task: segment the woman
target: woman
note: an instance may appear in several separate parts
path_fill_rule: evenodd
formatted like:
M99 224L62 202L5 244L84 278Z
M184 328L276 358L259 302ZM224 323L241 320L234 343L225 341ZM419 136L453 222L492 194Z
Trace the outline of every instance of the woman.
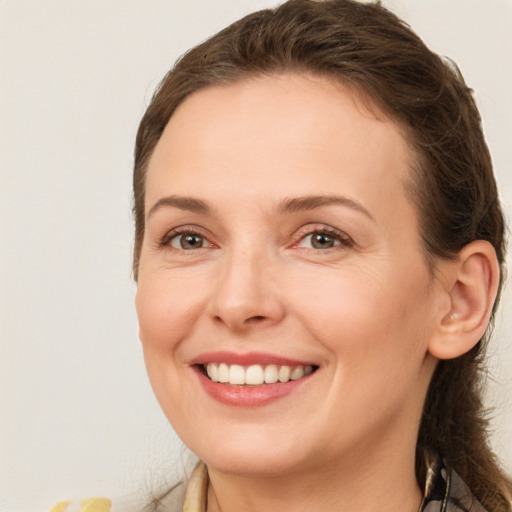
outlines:
M380 5L343 0L326 1L290 0L277 9L257 12L237 22L187 53L165 77L139 126L135 156L134 187L136 222L134 272L138 285L136 302L146 366L155 393L173 428L200 460L189 482L183 510L214 512L280 510L422 511L463 510L511 511L510 484L489 448L482 409L480 383L487 330L499 293L504 252L503 223L489 155L472 95L455 66L432 54L409 28ZM154 503L164 508L165 496Z

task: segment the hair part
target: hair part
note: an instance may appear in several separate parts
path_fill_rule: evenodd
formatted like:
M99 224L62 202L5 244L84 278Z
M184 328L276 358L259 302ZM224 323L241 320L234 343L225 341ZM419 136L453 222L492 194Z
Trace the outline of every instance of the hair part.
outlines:
M379 4L366 4L351 0L289 0L277 8L259 11L239 20L184 55L161 82L142 120L137 134L133 183L134 191L135 240L133 269L136 280L145 226L145 174L153 151L176 108L190 95L203 88L228 84L265 74L304 73L327 77L363 95L402 127L415 159L407 191L416 206L425 256L432 270L438 258L456 258L464 246L475 240L488 240L493 246L503 271L504 256L504 224L489 152L483 136L480 117L470 90L455 64L432 53L404 22ZM422 480L423 447L430 446L437 448L461 476L481 503L492 512L511 512L510 483L500 467L488 444L487 423L482 398L486 336L470 352L458 358L439 362L430 386L419 431L417 458L417 479Z

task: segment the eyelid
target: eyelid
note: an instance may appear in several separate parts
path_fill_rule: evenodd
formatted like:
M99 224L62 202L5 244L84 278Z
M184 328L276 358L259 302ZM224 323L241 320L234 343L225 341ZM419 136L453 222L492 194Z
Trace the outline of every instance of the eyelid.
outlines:
M166 232L162 238L158 242L159 247L171 247L170 241L177 236L182 236L188 234L196 235L204 239L208 243L210 247L214 247L214 245L211 241L209 237L205 234L203 230L195 226L187 225L176 227ZM176 250L180 249L175 248Z
M293 246L300 248L302 248L297 245L308 236L318 233L319 234L324 234L334 238L341 243L340 244L328 249L322 249L322 251L334 250L339 247L351 247L355 245L354 240L346 233L340 230L324 224L309 224L302 227L295 232Z

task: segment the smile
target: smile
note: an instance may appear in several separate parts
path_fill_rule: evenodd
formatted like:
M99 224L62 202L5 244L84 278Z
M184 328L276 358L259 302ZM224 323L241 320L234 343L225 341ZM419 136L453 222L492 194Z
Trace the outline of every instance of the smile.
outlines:
M297 365L295 366L271 364L265 365L254 364L249 366L245 366L237 364L217 363L210 362L201 366L206 376L213 382L227 384L237 386L258 386L266 384L286 383L290 381L297 381L311 374L316 368L311 365Z
M190 367L198 378L198 383L210 397L224 405L246 408L251 408L268 405L287 396L298 392L302 389L309 389L311 380L319 370L319 366L308 361L301 361L270 354L258 353L252 353L238 354L230 352L211 352L197 357L190 362Z

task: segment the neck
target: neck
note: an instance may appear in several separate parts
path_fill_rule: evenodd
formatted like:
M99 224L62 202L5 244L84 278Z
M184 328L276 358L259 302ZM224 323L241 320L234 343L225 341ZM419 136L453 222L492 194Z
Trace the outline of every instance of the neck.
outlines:
M245 476L226 474L209 469L210 485L208 493L208 512L262 512L272 510L283 512L297 512L315 510L330 510L338 512L376 512L395 512L399 510L405 512L417 512L421 504L422 494L415 478L415 444L411 446L377 453L370 450L346 455L342 463L305 468L286 475L274 476Z

